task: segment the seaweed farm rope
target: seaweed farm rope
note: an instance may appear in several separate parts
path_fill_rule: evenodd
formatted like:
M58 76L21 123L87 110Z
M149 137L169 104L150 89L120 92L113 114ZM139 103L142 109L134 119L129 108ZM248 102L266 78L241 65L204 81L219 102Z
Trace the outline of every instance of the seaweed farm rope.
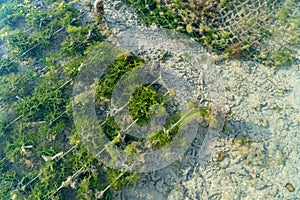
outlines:
M70 83L73 79L70 79L57 88L52 91L54 92L61 89ZM50 125L54 122L56 121L67 112L66 110L64 111L57 117L51 121L50 121L49 125ZM17 117L8 124L8 126L10 126L23 117L24 116L20 115Z

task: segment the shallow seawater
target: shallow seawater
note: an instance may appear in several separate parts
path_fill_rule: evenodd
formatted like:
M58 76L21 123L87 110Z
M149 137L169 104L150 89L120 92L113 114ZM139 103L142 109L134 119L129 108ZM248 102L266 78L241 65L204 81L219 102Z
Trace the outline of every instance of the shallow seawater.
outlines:
M192 199L300 199L300 48L300 4L297 0L275 1L217 1L213 0L161 1L107 0L103 1L33 0L2 0L0 6L0 199L151 199L155 200Z

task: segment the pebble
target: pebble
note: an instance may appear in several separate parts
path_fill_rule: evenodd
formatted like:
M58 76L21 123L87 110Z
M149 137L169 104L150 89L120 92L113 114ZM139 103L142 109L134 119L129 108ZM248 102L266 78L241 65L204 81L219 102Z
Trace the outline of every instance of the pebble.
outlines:
M225 159L226 153L227 152L221 151L218 153L217 161L221 162L222 160L223 162L224 157Z
M290 192L294 192L295 190L294 186L290 183L287 183L285 186L286 189Z

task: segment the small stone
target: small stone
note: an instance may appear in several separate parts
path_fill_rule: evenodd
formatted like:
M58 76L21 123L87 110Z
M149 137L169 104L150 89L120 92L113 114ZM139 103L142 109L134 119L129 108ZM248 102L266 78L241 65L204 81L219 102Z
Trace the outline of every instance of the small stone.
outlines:
M220 151L218 154L217 160L220 162L223 161L223 160L226 155L227 154L223 151Z
M285 186L286 189L290 192L294 192L295 190L294 186L290 183L287 183Z

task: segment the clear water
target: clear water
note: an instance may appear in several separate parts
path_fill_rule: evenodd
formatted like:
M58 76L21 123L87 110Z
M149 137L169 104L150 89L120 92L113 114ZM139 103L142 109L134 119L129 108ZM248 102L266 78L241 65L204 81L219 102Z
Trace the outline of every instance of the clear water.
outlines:
M300 199L300 149L299 126L300 122L299 23L300 4L296 1L266 1L242 3L235 1L189 1L189 5L177 0L173 5L166 1L126 1L122 2L109 0L97 3L86 1L27 1L14 0L0 2L0 148L0 199Z

